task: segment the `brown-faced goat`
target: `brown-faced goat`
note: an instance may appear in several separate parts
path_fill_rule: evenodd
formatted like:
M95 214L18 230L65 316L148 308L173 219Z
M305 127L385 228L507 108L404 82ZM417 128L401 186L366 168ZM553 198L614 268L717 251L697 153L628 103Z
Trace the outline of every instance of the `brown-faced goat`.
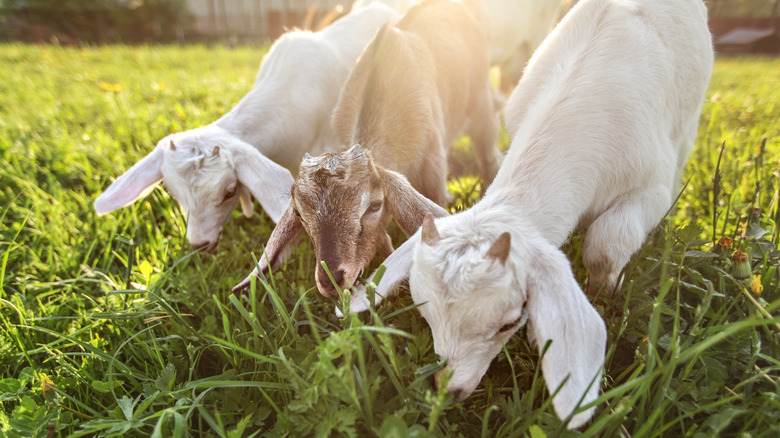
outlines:
M188 214L187 237L194 249L215 250L225 224L240 198L244 215L252 215L252 196L256 197L273 222L278 221L287 205L293 178L288 169L295 169L305 152L319 153L332 150L337 143L330 122L330 116L337 101L340 89L360 54L379 28L389 22L393 22L400 16L386 5L376 4L355 10L320 32L294 31L285 34L276 41L264 59L252 90L228 113L210 125L163 138L152 152L132 167L95 200L94 209L101 215L128 205L147 194L162 180L171 194Z
M385 229L393 216L407 235L413 234L419 226L425 213L447 214L440 206L448 200L446 155L449 147L464 127L472 139L484 180L491 181L502 158L496 146L498 122L494 104L494 92L490 85L486 36L463 3L446 0L427 0L413 7L395 26L383 28L365 50L347 81L333 116L333 126L342 144L360 144L344 152L305 158L293 189L291 203L267 243L265 256L260 259L259 270L263 272L280 265L304 229L312 239L317 260L316 280L319 291L327 297L337 297L337 288L349 288L376 254L388 255L394 249ZM233 290L246 288L257 269ZM333 283L320 263L325 262L333 277Z
M587 228L582 258L590 273L589 288L614 287L620 271L672 204L678 191L680 174L696 137L701 106L713 65L713 49L702 0L582 0L572 9L533 56L524 75L507 104L506 121L513 143L495 180L479 203L461 214L435 219L427 216L420 230L386 260L389 270L377 292L377 299L387 295L408 271L411 294L423 317L430 323L436 352L445 359L452 374L448 389L461 401L474 391L493 358L527 318L529 337L541 350L548 341L552 342L542 360L542 370L557 414L572 428L582 425L592 416L599 390L607 335L603 320L577 284L566 256L558 249L578 224ZM358 310L365 306L365 297L355 296L352 308Z

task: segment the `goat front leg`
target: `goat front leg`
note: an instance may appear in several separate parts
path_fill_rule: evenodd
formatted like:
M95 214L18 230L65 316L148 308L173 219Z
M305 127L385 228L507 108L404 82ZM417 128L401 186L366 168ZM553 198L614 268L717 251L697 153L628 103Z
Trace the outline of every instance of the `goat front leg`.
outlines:
M655 186L644 190L631 192L622 196L611 207L596 218L588 228L583 248L583 261L589 272L588 286L587 290L589 294L595 294L603 284L609 293L614 292L618 275L623 267L627 264L632 254L640 248L648 234L661 220L671 204L670 192L667 187Z

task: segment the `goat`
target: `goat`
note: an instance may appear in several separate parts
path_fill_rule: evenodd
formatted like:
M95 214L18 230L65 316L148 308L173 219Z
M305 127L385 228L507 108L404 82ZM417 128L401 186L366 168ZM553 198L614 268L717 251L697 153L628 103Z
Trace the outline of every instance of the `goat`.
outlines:
M424 219L421 229L386 260L387 271L376 297L389 296L408 272L411 294L432 330L436 352L447 361L452 374L448 389L461 401L472 392L505 341L528 319L530 338L541 350L549 340L553 342L542 359L542 370L553 398L554 411L574 429L592 417L595 406L576 412L580 399L585 406L597 398L606 341L605 324L581 290L563 253L558 248L578 224L587 227L582 259L590 272L588 287L591 292L603 284L614 289L620 271L674 201L682 170L696 137L701 106L713 65L713 47L702 0L582 0L573 8L534 54L524 75L508 101L505 119L513 144L485 198L470 209L453 216ZM353 297L352 310L363 310L368 304L363 293Z
M528 60L536 49L556 24L561 15L565 0L465 0L476 11L475 15L482 19L484 28L489 36L490 53L490 64L500 70L499 90L508 95L520 78ZM352 5L354 9L374 1L380 1L403 13L420 0L359 0Z
M483 5L483 12L489 28L490 40L490 53L491 65L498 67L500 72L499 89L506 94L510 93L522 75L523 70L534 52L557 23L563 5L561 0L481 0Z
M298 179L293 186L291 203L271 236L259 265L234 291L245 288L256 273L280 266L304 229L312 239L318 264L315 274L318 290L327 297L337 297L337 288L349 288L378 251L386 257L394 248L385 230L393 216L407 236L416 232L426 211L444 216L447 212L439 207L449 199L446 184L446 154L449 146L464 127L473 139L484 181L491 181L502 157L496 146L498 123L489 76L486 37L465 6L449 0L427 0L410 9L393 28L385 27L368 46L345 84L333 116L334 129L342 144L360 144L343 153L304 158ZM320 263L324 261L332 272L333 283Z
M352 10L358 9L364 7L373 3L382 3L387 5L391 7L400 13L404 14L413 6L422 0L356 0L352 6Z
M172 195L189 214L187 237L193 248L208 251L215 250L224 226L240 198L243 214L252 216L252 194L272 220L277 223L286 207L293 178L289 170L298 165L304 152L320 153L331 150L336 140L330 124L330 115L338 97L339 91L362 50L383 24L397 20L399 15L389 7L377 4L354 11L320 32L294 31L286 33L275 42L264 59L252 90L227 114L207 126L167 136L160 141L152 152L129 169L95 200L94 209L101 215L128 205L147 194L162 180Z

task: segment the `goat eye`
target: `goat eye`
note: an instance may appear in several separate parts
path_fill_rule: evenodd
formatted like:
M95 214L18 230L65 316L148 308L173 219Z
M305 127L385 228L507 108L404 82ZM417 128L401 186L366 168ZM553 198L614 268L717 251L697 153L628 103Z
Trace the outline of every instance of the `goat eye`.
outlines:
M372 213L379 211L382 207L383 203L382 201L372 201L367 210L367 212Z
M235 196L237 191L236 188L231 188L233 189L228 190L225 195L222 202L224 202L234 197Z
M510 323L506 324L505 324L499 328L498 334L502 334L510 331L515 328L519 325L523 318L523 315L520 315L516 320Z

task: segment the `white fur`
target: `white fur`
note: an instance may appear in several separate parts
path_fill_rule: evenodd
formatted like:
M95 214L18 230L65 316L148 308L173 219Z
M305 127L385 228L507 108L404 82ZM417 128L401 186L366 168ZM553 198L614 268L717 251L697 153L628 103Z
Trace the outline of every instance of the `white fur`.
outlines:
M486 30L490 38L490 64L500 69L500 88L508 94L517 83L531 55L554 27L561 14L563 0L465 0L464 3L472 3L483 13ZM359 0L353 4L353 10L374 2L380 2L388 5L403 13L421 0Z
M358 0L353 3L352 9L353 11L357 9L362 8L374 3L381 3L393 8L398 12L402 14L406 12L410 8L422 0Z
M561 419L597 398L606 339L604 324L575 281L564 255L557 249L578 224L588 227L582 259L590 271L589 286L614 286L619 272L674 201L681 172L696 137L701 106L714 61L704 4L699 0L580 0L533 56L525 74L507 103L506 125L513 139L511 148L485 198L470 210L434 221L439 238L420 244L426 225L384 262L393 276L376 290L380 297L389 295L408 269L413 299L431 326L437 353L446 358L454 373L449 390L470 394L510 333L496 335L497 329L526 311L530 320L529 335L541 349L548 340L553 341L541 364L551 395L569 377L552 402ZM511 233L511 250L505 264L486 254L503 231ZM567 426L579 427L593 415L594 406L572 416ZM365 297L355 296L353 310L366 308ZM394 256L415 253L412 263Z
M562 0L482 0L483 10L488 24L490 39L490 53L491 65L499 67L500 71L500 88L508 94L516 84L522 75L523 70L534 52L554 27L561 13Z
M251 192L274 221L278 221L287 204L293 179L289 169L296 169L304 152L320 153L331 151L338 143L330 124L330 114L337 101L341 87L363 49L381 26L398 18L398 14L389 7L377 4L354 11L320 32L294 31L286 33L276 41L264 59L253 88L230 112L208 126L164 137L150 154L117 179L95 202L95 209L101 215L132 203L146 194L162 179L174 197L189 214L188 239L194 247L215 247L223 227L240 198L244 213L251 214ZM224 187L236 186L240 196L225 200ZM217 145L219 149L217 154L212 153Z

